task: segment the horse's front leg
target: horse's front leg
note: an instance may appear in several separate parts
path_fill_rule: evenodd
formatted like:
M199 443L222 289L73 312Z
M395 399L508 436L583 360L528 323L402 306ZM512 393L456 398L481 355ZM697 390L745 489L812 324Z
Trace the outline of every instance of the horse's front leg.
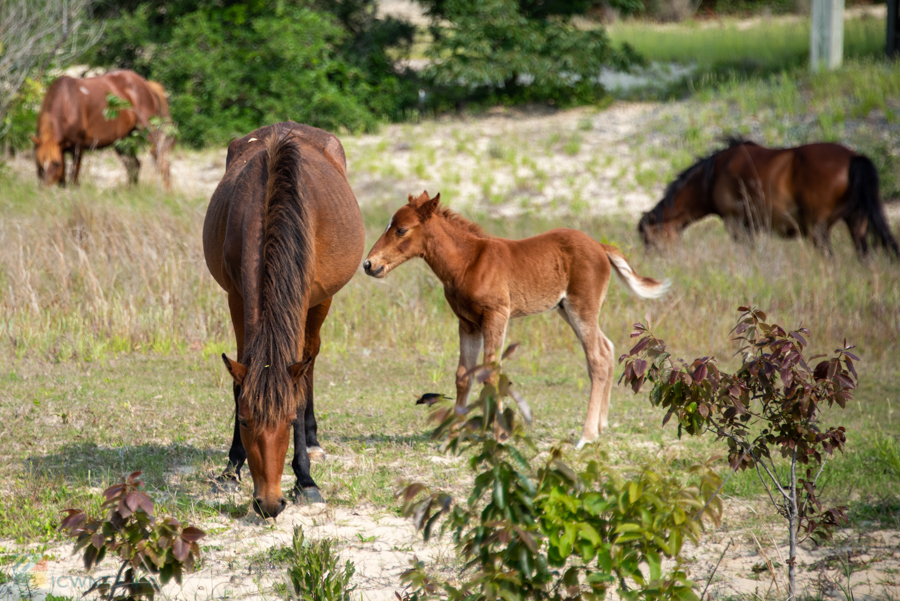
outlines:
M303 504L324 503L324 500L316 484L311 476L309 455L307 451L307 445L305 419L306 407L298 408L293 434L294 454L291 464L293 470L297 478L293 493L296 502Z
M73 150L73 174L72 181L73 185L78 185L78 181L80 172L83 153L83 149L79 146L76 146Z
M482 332L471 322L459 320L460 355L459 364L456 376L456 386L457 390L456 409L459 414L465 411L472 387L472 374L467 375L477 364L478 358L481 353L483 339Z
M228 463L220 479L224 481L239 481L241 468L246 460L247 454L242 442L238 417L238 408L241 391L241 386L234 382L233 389L235 403L234 426L234 431L232 443L228 455Z

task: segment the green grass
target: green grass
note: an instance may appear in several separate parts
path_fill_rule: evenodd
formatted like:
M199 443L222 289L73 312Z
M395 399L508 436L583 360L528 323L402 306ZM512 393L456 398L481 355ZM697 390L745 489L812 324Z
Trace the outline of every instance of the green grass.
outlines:
M769 19L761 17L758 22L750 24L729 18L712 21L688 21L677 26L656 24L645 21L624 20L611 26L607 30L612 42L630 44L649 61L668 63L696 64L699 74L732 70L739 72L763 74L795 66L806 66L809 54L810 34L809 19ZM866 58L883 55L886 29L884 18L863 17L846 19L844 30L844 59Z
M205 271L199 237L205 200L163 196L142 187L132 194L91 190L47 190L17 179L0 181L5 236L19 236L32 242L0 249L0 350L7 360L0 374L0 412L5 416L4 461L0 462L0 537L24 542L53 539L60 509L74 505L97 509L99 491L126 473L140 468L161 511L195 523L216 515L237 517L248 514L249 478L234 491L217 491L212 480L224 466L232 425L231 390L216 354L234 349L224 296ZM834 459L823 477L827 490L851 491L856 502L873 506L892 496L897 478L875 457L875 443L897 429L900 382L895 368L900 338L900 273L880 255L864 268L855 259L846 233L835 232L836 259L827 262L805 243L764 238L757 247L735 245L717 222L705 222L688 231L683 244L664 255L642 253L630 218L580 216L578 226L596 238L618 244L642 274L670 277L676 285L663 301L638 302L612 283L600 323L621 352L628 344L629 325L651 314L655 330L682 356L715 353L727 364L734 350L727 335L738 305L747 301L765 308L778 323L811 327L815 348L832 349L845 337L858 345L862 360L859 402L828 417L849 427L847 455ZM322 442L335 459L314 466L313 473L329 502L354 506L365 501L391 509L396 477L461 485L459 464L430 459L440 454L428 440L427 411L412 404L423 391L452 393L457 354L456 323L437 281L422 262L413 261L380 282L358 274L337 297L323 329L323 351L317 368L316 403ZM537 419L535 434L543 444L579 435L589 384L578 340L556 315L542 315L512 322L507 338L523 345L507 369L533 404ZM676 440L674 428L660 428L662 415L641 396L614 386L611 417L614 427L597 446L622 466L637 462L671 446L684 466L715 451L712 440ZM507 237L522 237L570 223L565 217L546 219L531 215L514 220L480 218L487 231ZM392 201L365 209L368 244L374 242L397 203ZM738 475L729 484L729 493L755 499L762 491L748 475ZM90 268L103 294L101 303L86 274ZM115 318L126 307L133 307L133 318Z

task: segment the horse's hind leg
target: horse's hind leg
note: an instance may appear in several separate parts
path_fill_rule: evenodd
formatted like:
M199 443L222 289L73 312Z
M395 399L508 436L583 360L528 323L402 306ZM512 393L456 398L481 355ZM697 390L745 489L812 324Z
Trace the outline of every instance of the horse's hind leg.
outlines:
M241 386L233 382L233 391L235 403L234 426L233 440L228 455L228 463L222 476L222 480L240 480L240 471L247 457L246 451L242 443L238 418L239 401L241 390ZM242 359L244 332L243 315L243 302L239 295L229 294L228 298L230 311L237 341L237 352L238 362Z
M314 370L316 358L320 350L321 344L320 330L328 314L332 300L329 299L308 311L305 329L305 339L303 355L303 361L310 360L310 364L304 377L304 389L306 401L303 418L305 441L307 452L311 459L322 459L325 455L317 440L317 424L314 412ZM297 428L295 428L295 458L297 451Z
M829 226L826 221L821 221L814 224L811 233L813 245L831 259L833 256L833 250L830 241L830 231Z
M862 259L868 255L869 247L867 238L868 228L868 220L858 214L854 214L844 218L855 246L858 257Z
M563 302L558 312L570 326L581 342L584 350L591 384L591 390L586 419L583 428L582 435L575 448L580 450L586 444L595 440L604 429L608 428L608 414L614 365L613 355L614 347L607 337L601 331L597 322L598 312L588 311L576 312L567 301Z
M140 161L136 155L125 152L121 152L117 150L117 152L125 167L129 184L135 186L138 182L139 172L141 164Z

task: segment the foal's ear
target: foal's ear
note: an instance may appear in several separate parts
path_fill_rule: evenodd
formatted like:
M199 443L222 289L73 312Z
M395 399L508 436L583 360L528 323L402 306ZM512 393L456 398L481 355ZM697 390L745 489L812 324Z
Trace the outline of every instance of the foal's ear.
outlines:
M427 192L423 193L423 195L426 199L415 208L420 219L426 219L434 213L440 202L440 192L433 198L427 200Z
M413 195L412 194L408 195L408 204L414 208L418 208L430 199L429 195L426 189L423 193L417 196Z
M289 368L292 378L294 383L297 383L300 379L304 377L308 370L312 362L312 357L309 357L304 361L296 363Z
M247 373L247 367L236 361L229 359L223 352L222 357L227 369L237 385L241 385Z

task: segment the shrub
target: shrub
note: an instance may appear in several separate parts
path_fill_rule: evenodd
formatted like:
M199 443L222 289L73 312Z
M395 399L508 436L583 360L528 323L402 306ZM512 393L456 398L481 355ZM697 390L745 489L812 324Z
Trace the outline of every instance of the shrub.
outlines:
M349 584L355 572L355 567L351 561L347 560L342 568L339 564L339 559L333 547L334 541L330 539L321 539L307 544L301 526L295 526L293 536L292 545L290 549L288 575L290 582L289 594L292 599L301 599L305 601L350 601L352 592L357 588Z
M105 500L101 507L109 510L104 519L88 517L81 509L68 509L60 528L75 540L75 552L82 551L85 569L89 570L110 554L115 554L121 562L117 576L100 578L85 594L95 591L107 600L130 601L138 599L152 600L160 588L154 576L164 585L174 578L180 585L184 571L191 572L200 556L198 541L205 537L205 533L196 527L185 525L170 517L158 520L153 516L154 506L148 495L140 490L142 482L137 479L141 472L134 472L128 478L104 490Z
M364 0L325 3L334 13L313 2L287 1L272 5L256 0L229 3L225 8L203 0L162 3L156 0L138 3L108 2L115 11L104 42L93 55L94 63L131 68L163 84L170 94L172 115L185 142L192 145L221 144L271 122L289 119L329 129L371 130L379 121L398 115L413 93L396 75L386 54L388 48L409 45L413 30L394 21L374 19L374 3Z
M467 568L459 586L427 573L421 561L403 575L412 601L443 598L454 600L507 599L602 599L611 587L625 599L697 599L679 554L686 539L698 543L703 517L719 520L721 504L715 496L721 480L708 465L691 467L693 481L689 486L667 471L665 464L641 466L633 475L623 475L596 458L578 472L566 463L561 443L550 449L542 459L528 458L518 444L534 452L535 446L512 407L502 408L501 399L512 396L527 422L531 410L497 366L481 369L478 379L496 378L497 384L486 383L479 398L461 415L452 408L434 412L439 424L432 435L447 452L462 453L470 450L469 466L474 475L474 486L466 501L454 505L452 497L442 490L430 491L421 483L408 484L397 493L404 501L403 509L428 540L442 516L440 534L450 532L458 554ZM664 558L675 560L664 567Z
M834 404L843 408L852 397L858 382L854 362L858 360L846 343L829 358L825 358L812 367L812 361L826 355L804 356L810 330L801 328L788 332L778 325L766 323L766 313L750 307L739 307L740 317L733 331L740 345L741 367L732 374L719 369L715 357L702 357L690 362L672 360L663 341L655 337L646 325L636 323L631 337L640 337L638 343L619 359L626 362L622 378L637 393L647 381L654 385L649 397L653 404L668 409L663 426L673 417L677 420L679 436L683 432L694 435L710 432L726 442L732 471L751 468L756 470L773 505L788 522L790 555L788 569L791 597L796 598L795 576L797 547L801 536L821 540L828 538L836 525L845 521L845 507L824 509L816 494L816 483L828 457L836 450L842 451L846 440L844 426L825 428L821 423L822 411ZM781 470L772 456L778 454L788 462ZM797 467L806 466L805 476L797 474Z

